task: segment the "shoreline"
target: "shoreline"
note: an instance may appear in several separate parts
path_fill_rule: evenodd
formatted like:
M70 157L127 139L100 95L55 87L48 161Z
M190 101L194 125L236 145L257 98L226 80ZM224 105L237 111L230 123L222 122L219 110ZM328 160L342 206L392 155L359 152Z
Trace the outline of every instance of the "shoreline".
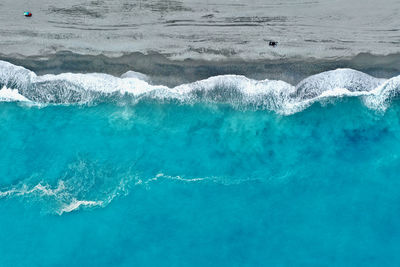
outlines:
M252 79L261 80L267 79L272 80L281 80L292 84L296 84L308 76L339 68L349 68L360 71L378 78L389 78L400 75L400 53L383 56L362 53L350 58L325 59L303 58L246 61L237 59L213 61L186 59L182 61L171 60L164 55L155 53L145 55L139 52L132 53L117 57L110 57L103 55L85 55L64 51L44 56L31 56L25 57L18 55L8 55L0 54L0 59L26 68L33 71L39 75L48 74L58 74L66 72L79 73L107 73L118 77L129 70L142 73L150 77L153 84L162 84L168 86L175 86L200 80L213 76L229 74L242 75Z

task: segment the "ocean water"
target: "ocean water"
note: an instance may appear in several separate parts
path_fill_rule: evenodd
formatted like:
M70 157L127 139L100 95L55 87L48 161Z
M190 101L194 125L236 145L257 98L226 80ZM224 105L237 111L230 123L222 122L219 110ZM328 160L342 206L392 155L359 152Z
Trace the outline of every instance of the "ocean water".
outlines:
M174 87L155 85L142 73L128 72L120 77L103 74L80 74L38 75L24 68L0 60L0 256L0 266L252 266L399 266L400 182L400 103L398 99L400 76L387 79L379 79L352 69L338 69L311 76L294 85L278 80L253 80L242 76L224 75Z

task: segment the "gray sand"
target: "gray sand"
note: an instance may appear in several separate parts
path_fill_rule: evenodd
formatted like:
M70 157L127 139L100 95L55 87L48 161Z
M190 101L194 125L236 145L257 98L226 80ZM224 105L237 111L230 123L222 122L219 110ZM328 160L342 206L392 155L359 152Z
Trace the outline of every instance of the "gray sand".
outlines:
M0 53L7 55L13 54L30 55L47 55L66 50L82 54L103 54L115 57L125 53L138 52L144 53L155 52L160 53L171 59L244 59L249 60L295 58L339 58L353 56L361 52L383 55L399 52L400 36L400 1L396 0L373 1L369 0L323 0L319 1L297 0L250 0L246 1L224 0L189 0L185 1L173 0L92 0L70 0L64 1L42 0L1 0L0 5ZM269 40L279 41L278 47L272 48L267 45ZM33 17L28 19L23 16L23 11L32 11Z

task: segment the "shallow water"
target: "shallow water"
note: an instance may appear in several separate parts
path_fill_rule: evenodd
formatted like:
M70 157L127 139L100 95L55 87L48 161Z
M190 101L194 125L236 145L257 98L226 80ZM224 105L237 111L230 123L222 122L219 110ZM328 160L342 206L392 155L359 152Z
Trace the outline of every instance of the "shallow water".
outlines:
M3 216L0 222L1 236L2 265L123 265L255 265L275 264L293 265L397 265L400 261L397 251L399 235L396 225L400 224L398 180L400 124L398 119L400 108L396 102L383 114L368 109L357 99L350 98L322 105L318 103L304 111L287 117L264 111L239 111L225 105L197 104L193 106L156 103L143 103L133 106L105 104L89 107L67 106L29 107L14 103L1 103L0 121L1 159L0 171L1 183L0 209Z

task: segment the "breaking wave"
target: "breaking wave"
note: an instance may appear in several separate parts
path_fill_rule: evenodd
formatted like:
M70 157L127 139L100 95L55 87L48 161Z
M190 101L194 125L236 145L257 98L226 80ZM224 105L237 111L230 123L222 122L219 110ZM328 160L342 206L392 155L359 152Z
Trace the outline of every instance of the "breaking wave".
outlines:
M5 198L28 198L34 201L42 204L43 208L46 208L46 212L54 213L60 215L86 208L105 207L118 197L127 195L131 186L142 186L146 189L150 189L150 184L159 180L168 180L180 182L200 182L206 180L210 180L210 178L186 178L179 176L172 176L159 173L154 177L146 179L141 179L137 178L133 179L128 178L122 179L115 185L109 188L96 189L90 188L88 193L84 196L80 196L83 191L88 191L86 188L81 188L69 180L58 180L57 184L53 186L48 183L42 181L34 185L29 185L29 182L25 181L2 191L0 189L0 199ZM217 180L211 179L215 182Z
M39 204L45 212L61 215L79 210L98 207L103 209L115 199L129 194L133 186L141 186L146 189L150 189L151 184L159 181L168 180L172 182L200 182L206 180L223 183L223 180L212 177L200 178L201 177L187 178L180 176L173 176L162 173L159 173L153 177L146 178L137 176L130 173L122 173L120 178L110 177L105 177L103 170L89 162L81 160L70 165L68 170L64 176L54 182L44 180L36 181L29 179L23 180L17 184L0 189L0 199L12 198L23 199L27 202Z
M110 199L107 203L101 200L79 200L75 197L68 193L63 180L59 180L57 186L53 187L51 185L44 183L39 183L31 187L26 184L22 184L5 191L0 191L0 198L11 197L27 197L36 198L36 200L52 199L55 206L53 211L60 215L76 210L82 207L86 207L103 206L111 201Z
M152 85L149 77L143 74L131 71L124 74L120 77L97 73L84 74L64 73L57 75L47 75L39 76L31 71L4 61L0 61L0 101L16 101L29 102L35 104L95 104L104 102L125 103L137 103L145 100L172 101L184 104L194 104L200 102L205 102L229 104L236 108L250 108L274 111L280 114L289 115L303 110L316 102L345 97L359 97L368 108L384 110L388 107L392 99L398 96L400 85L400 75L389 79L380 79L352 69L339 69L328 71L308 77L295 86L280 80L254 80L238 75L227 75L217 76L187 84L183 84L172 88L161 85Z

